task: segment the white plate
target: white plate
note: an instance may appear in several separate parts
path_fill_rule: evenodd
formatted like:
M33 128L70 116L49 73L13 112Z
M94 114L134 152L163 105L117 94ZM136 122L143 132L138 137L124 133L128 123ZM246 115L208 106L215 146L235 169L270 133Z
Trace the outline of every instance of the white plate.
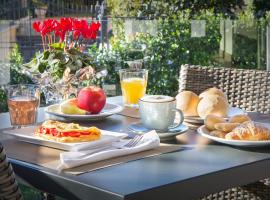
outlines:
M230 140L217 137L209 135L209 132L207 128L206 128L205 125L198 127L197 132L202 136L215 141L218 142L226 144L235 146L252 147L258 147L263 146L270 145L270 140L259 141L255 141L239 140ZM266 127L269 128L270 128L270 124L268 123L257 123L256 121L256 123Z
M243 110L237 107L230 107L228 113L228 118L232 117L236 115L243 114L247 114L246 111ZM205 123L204 122L204 120L198 116L186 116L185 119L185 121L192 123L201 124Z
M117 113L121 112L123 109L123 107L119 105L116 104L106 103L105 107L102 110L99 114L80 115L75 115L65 114L60 111L60 104L56 104L49 106L46 109L45 107L45 112L49 114L51 118L52 117L58 117L68 120L84 121L88 121L92 120L92 121L96 120L100 120Z
M104 146L108 145L112 142L118 141L120 139L128 136L127 134L123 133L113 132L109 131L101 130L101 139L94 141L87 142L73 143L64 143L48 140L41 138L36 137L34 136L34 132L37 127L38 126L33 126L29 127L24 127L20 129L8 129L3 131L3 133L9 136L11 136L17 139L18 140L30 143L35 144L41 145L68 151L79 151L79 150L95 148Z

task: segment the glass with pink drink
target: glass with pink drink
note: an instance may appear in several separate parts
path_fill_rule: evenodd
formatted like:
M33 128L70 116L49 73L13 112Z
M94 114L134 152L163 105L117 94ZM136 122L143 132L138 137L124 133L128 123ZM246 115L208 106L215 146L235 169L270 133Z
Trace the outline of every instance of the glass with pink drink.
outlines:
M9 111L11 124L14 127L19 127L28 125L32 125L36 123L40 98L40 89L38 85L32 84L19 84L17 85L9 85L7 90L8 104Z

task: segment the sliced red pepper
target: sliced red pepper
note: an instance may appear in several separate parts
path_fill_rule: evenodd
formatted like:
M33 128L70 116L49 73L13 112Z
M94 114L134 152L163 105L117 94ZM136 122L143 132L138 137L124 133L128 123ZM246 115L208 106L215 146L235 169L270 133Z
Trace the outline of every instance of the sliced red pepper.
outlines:
M39 130L40 133L52 135L58 137L80 137L82 135L90 135L91 133L87 131L87 132L72 131L68 132L58 132L56 128L50 128L40 127Z
M78 132L64 132L63 131L62 136L64 136L77 137L79 137L81 134Z

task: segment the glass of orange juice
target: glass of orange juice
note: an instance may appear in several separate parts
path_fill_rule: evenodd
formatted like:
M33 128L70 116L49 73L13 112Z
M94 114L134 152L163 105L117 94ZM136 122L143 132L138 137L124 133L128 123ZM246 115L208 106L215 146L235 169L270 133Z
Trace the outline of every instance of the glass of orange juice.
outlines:
M146 91L148 75L148 70L144 69L123 69L119 71L120 77L121 87L123 98L123 99L125 106L129 106L133 107L134 106L138 106L139 99L145 95Z

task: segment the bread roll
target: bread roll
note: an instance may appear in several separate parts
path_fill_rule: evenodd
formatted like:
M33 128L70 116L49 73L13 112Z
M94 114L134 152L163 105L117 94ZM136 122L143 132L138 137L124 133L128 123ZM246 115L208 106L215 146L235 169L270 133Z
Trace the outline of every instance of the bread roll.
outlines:
M216 130L219 130L227 133L230 132L235 128L241 124L238 123L216 123L214 126Z
M266 140L270 140L270 130L266 127L262 126L251 121L246 121L240 126L236 127L233 131L227 134L226 133L225 139L236 140L244 140L255 141Z
M246 121L251 121L250 117L247 115L236 115L234 116L229 119L229 122L234 123L242 123Z
M203 98L209 95L217 95L222 97L226 99L227 99L227 97L223 92L223 91L215 87L211 88L210 88L202 92L199 96L199 98Z
M214 130L210 132L209 135L210 135L221 138L225 138L225 136L227 133L222 131L216 130Z
M212 115L207 115L207 116L204 121L204 125L205 124L207 129L211 131L214 130L215 130L214 124L215 125L217 123L224 123L226 122L224 118L218 116Z
M183 114L186 116L198 116L197 110L197 106L199 102L199 96L194 93L190 91L182 91L176 96L177 104L177 108L183 111Z
M229 109L229 105L226 99L220 96L216 95L208 95L206 96L200 100L198 105L197 110L199 116L204 119L207 115L212 114L221 117L227 117L228 109Z

